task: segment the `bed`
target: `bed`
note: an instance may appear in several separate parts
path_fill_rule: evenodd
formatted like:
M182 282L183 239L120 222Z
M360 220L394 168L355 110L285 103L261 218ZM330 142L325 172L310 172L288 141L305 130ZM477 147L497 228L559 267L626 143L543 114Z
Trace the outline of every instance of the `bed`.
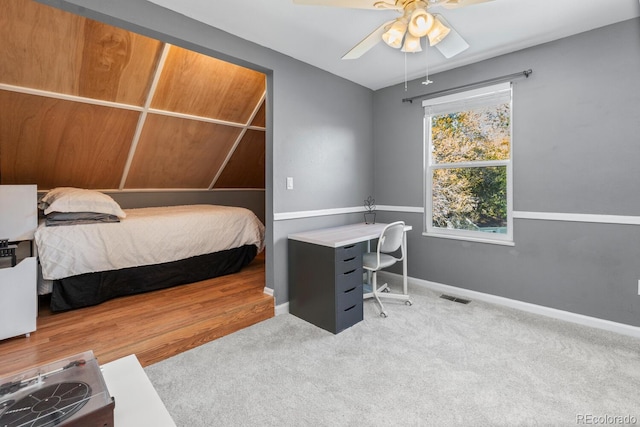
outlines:
M144 208L122 210L111 198L108 208L80 203L77 207L59 203L64 197L56 197L57 188L51 197L47 194L41 203L45 217L34 234L41 270L40 294L51 293L51 311L63 311L97 304L116 297L140 293L203 280L237 272L252 261L258 253L264 249L264 226L250 210L244 208L213 205L198 205Z

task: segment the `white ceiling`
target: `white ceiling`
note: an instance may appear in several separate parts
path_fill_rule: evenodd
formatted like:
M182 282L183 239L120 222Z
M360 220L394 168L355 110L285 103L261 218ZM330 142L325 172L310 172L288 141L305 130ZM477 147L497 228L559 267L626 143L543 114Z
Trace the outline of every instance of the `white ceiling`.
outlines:
M148 0L157 4L220 29L325 70L374 90L405 81L405 54L380 42L358 60L340 60L346 52L383 23L399 16L398 12L390 10L353 9L318 6L297 5L291 0ZM636 17L640 16L640 2L636 0L496 0L458 9L430 8L432 12L441 13L471 47L462 53L447 60L434 48L429 48L426 53L406 54L406 76L409 80L425 76L428 62L429 74L439 72Z

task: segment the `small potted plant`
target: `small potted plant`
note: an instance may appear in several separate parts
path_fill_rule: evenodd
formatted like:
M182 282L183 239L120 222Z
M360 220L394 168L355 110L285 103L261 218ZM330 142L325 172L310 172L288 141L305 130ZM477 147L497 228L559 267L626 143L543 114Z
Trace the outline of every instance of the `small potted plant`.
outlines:
M375 210L376 206L375 204L375 200L372 196L368 196L368 198L364 200L365 214L364 212L365 223L368 224L375 224L375 218L376 214Z

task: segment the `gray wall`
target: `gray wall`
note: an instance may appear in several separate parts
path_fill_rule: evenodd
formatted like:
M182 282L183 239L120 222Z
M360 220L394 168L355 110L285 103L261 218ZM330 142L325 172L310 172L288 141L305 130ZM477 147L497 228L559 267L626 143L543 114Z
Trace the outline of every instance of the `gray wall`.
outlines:
M263 72L267 75L267 112L265 222L267 230L266 285L274 290L277 304L287 302L286 239L289 228L312 229L319 222L323 225L344 222L349 216L338 215L320 219L299 220L290 225L276 224L273 219L274 213L357 206L373 189L373 173L371 167L373 161L372 128L373 91L271 50L246 41L143 0L40 0L41 3L52 5L74 13L114 25ZM294 178L294 190L285 190L286 179L290 176Z
M405 93L403 84L383 89L374 93L375 195L379 205L423 207L423 113L420 99L411 104L400 102L403 98L446 89L532 68L531 78L514 81L513 127L514 207L515 211L640 216L640 148L638 144L640 132L640 18L610 26L431 76L435 84L425 88L418 80L410 82ZM423 215L394 212L380 214L380 221L403 218L414 227L408 242L409 276L640 327L640 297L637 292L640 275L640 226L514 219L514 247L467 242L422 236Z

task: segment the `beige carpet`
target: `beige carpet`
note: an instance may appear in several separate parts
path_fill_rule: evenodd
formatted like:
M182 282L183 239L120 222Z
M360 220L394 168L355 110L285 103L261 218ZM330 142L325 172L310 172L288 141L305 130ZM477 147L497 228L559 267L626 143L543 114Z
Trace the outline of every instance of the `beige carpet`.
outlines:
M291 315L281 315L149 367L145 370L178 426L533 426L568 426L612 423L627 420L640 424L640 340L475 301L466 305L442 299L436 294L423 288L411 288L414 304L411 308L399 303L387 303L388 319L380 318L372 300L365 301L365 320L338 335L333 335Z

